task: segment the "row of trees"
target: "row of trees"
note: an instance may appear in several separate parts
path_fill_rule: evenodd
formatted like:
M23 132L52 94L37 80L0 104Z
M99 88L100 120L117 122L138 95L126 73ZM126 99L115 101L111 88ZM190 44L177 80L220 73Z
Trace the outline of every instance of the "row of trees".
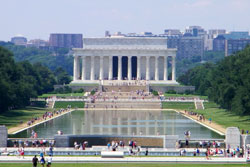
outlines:
M14 108L18 108L26 106L30 104L30 98L52 91L55 84L69 83L70 79L69 75L61 68L58 68L54 73L46 67L39 63L31 64L27 61L20 62L16 63L13 58L13 54L8 50L0 46L0 113Z
M215 64L207 63L189 70L183 75L179 77L178 81L183 84L188 85L194 85L196 88L196 92L201 95L208 95L209 99L214 101L221 106L221 107L234 112L240 115L246 114L250 114L250 46L244 49L243 51L239 52L232 56L226 57L221 61Z

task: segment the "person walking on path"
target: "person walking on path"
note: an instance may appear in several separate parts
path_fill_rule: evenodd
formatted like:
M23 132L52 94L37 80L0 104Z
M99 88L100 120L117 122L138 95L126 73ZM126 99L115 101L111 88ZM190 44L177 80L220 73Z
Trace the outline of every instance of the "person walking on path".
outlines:
M32 160L33 166L33 167L37 167L38 158L35 156L37 155L35 155Z
M47 159L47 167L51 167L52 161L52 156L50 155Z

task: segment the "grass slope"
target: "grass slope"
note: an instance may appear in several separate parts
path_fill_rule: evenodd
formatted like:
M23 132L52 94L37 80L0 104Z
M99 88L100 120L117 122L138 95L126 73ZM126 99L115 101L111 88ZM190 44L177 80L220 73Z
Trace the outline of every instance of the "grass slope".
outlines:
M196 110L194 111L204 115L207 118L211 118L212 120L213 121L225 127L230 127L234 126L235 127L239 127L240 129L249 130L250 130L250 115L240 116L228 111L224 109L220 109L214 102L207 102L209 103L204 103L205 109L206 110Z
M54 107L55 108L67 108L68 105L71 105L71 108L84 108L84 102L80 101L56 101Z
M20 124L21 121L25 122L31 119L32 118L36 117L40 117L47 111L51 111L51 109L40 108L36 107L25 107L27 108L15 110L9 111L0 115L0 125L4 125L9 128L13 127L19 124Z
M194 103L192 102L162 102L162 105L163 109L179 109L186 110L195 109Z
M202 99L206 100L209 98L206 96L202 96L190 94L176 94L164 93L164 96L168 98L171 97L200 97L200 99Z
M83 93L67 93L63 94L44 94L38 97L41 98L46 98L54 96L60 97L64 97L77 96L82 96L85 94Z

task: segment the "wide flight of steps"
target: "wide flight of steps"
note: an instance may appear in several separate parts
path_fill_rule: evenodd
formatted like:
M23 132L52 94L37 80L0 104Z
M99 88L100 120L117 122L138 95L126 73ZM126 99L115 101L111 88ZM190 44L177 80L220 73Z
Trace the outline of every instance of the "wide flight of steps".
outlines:
M94 109L143 109L147 110L148 109L161 109L161 102L157 99L160 97L156 96L155 96L148 92L144 93L142 94L144 95L138 94L137 95L136 90L140 90L141 91L145 89L147 87L143 86L136 86L138 87L132 86L131 87L125 86L111 86L109 87L105 86L105 92L96 92L95 96L95 100L93 100L90 102L86 102L85 104L85 108ZM125 90L130 90L129 92ZM141 88L140 89L135 89L137 88Z
M194 102L195 104L195 108L198 109L203 110L204 108L203 101L196 101Z

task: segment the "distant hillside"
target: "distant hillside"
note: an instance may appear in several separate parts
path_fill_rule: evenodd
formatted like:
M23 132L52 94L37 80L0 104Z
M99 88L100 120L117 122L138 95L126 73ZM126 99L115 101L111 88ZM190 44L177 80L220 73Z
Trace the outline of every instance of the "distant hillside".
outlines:
M0 42L0 46L2 46L6 48L11 51L14 55L14 59L17 61L22 61L27 60L32 63L40 62L42 64L46 66L53 71L55 71L56 68L61 67L65 70L71 75L73 75L73 57L71 56L65 56L65 52L66 54L68 51L68 50L64 48L57 50L57 52L56 53L51 51L41 49L33 47L25 48L27 47L21 46L17 46L11 43L4 42ZM54 55L57 54L57 56Z

